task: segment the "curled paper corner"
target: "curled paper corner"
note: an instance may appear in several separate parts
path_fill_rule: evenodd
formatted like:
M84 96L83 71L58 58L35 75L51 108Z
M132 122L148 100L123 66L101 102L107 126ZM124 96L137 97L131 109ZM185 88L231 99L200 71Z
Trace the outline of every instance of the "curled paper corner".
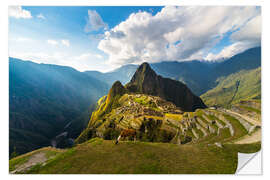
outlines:
M261 157L261 151L258 151L260 152L245 154L247 153L238 153L238 164L236 172L236 174L243 175L260 175L262 174Z

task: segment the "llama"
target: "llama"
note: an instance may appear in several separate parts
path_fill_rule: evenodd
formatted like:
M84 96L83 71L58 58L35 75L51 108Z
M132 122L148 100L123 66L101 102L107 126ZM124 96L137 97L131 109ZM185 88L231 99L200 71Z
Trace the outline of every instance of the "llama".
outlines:
M123 138L125 139L127 137L133 137L135 142L136 140L136 130L132 129L126 129L122 130L120 134L115 143L115 144L119 144L118 143L122 137Z

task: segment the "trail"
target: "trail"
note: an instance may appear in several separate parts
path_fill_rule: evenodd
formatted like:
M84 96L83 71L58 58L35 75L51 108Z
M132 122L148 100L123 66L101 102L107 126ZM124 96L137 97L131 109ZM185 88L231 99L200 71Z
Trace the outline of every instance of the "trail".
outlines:
M42 163L46 161L47 159L46 155L44 154L46 153L41 152L39 153L35 153L37 154L32 155L28 161L22 164L17 167L16 168L15 170L10 173L12 174L18 172L23 172L35 165L39 163Z
M240 81L238 80L236 83L236 89L233 95L231 100L230 100L228 104L231 104L235 97L238 91L239 85L240 85Z

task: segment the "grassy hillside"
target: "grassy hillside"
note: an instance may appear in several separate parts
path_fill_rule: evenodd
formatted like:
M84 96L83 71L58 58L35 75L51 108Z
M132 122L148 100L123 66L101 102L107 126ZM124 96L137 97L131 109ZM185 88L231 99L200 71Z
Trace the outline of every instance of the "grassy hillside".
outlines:
M19 173L66 174L77 174L81 173L90 174L166 174L183 174L214 174L218 173L225 174L230 174L234 173L237 167L237 152L250 153L258 151L260 148L260 143L258 143L247 145L241 145L225 144L223 148L220 148L214 145L208 146L200 144L194 145L179 145L164 143L153 143L124 141L117 145L114 144L114 141L99 139L101 138L95 138L67 150L61 152L51 148L45 148L10 160L10 172L14 172L15 169L21 169ZM34 161L34 157L38 161L37 157L41 157L43 152L44 162L40 161L33 166L25 169L21 167L27 167L27 162Z
M222 77L217 80L218 84L216 87L210 90L201 96L201 97L205 103L209 106L215 105L228 106L232 104L236 103L243 99L260 99L261 95L261 69L260 67L252 70L243 70L239 72L230 75L226 77Z

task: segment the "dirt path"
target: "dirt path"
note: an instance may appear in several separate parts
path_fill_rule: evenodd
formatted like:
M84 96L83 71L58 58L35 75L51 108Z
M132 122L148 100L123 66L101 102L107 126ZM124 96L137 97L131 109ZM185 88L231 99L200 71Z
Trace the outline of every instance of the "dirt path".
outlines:
M248 135L246 135L242 138L241 139L234 142L236 144L246 144L253 143L261 141L261 129L260 129L256 131L250 135L246 134Z
M262 126L261 125L261 121L257 121L252 119L251 118L240 114L233 111L229 110L226 109L225 111L229 113L233 114L237 116L239 116L249 122L253 124L254 125Z
M17 166L15 170L10 173L12 174L18 172L23 172L35 165L39 163L42 163L46 161L47 159L46 155L44 154L46 153L40 152L38 153L37 153L31 156L29 160L25 163L18 166L18 168Z

